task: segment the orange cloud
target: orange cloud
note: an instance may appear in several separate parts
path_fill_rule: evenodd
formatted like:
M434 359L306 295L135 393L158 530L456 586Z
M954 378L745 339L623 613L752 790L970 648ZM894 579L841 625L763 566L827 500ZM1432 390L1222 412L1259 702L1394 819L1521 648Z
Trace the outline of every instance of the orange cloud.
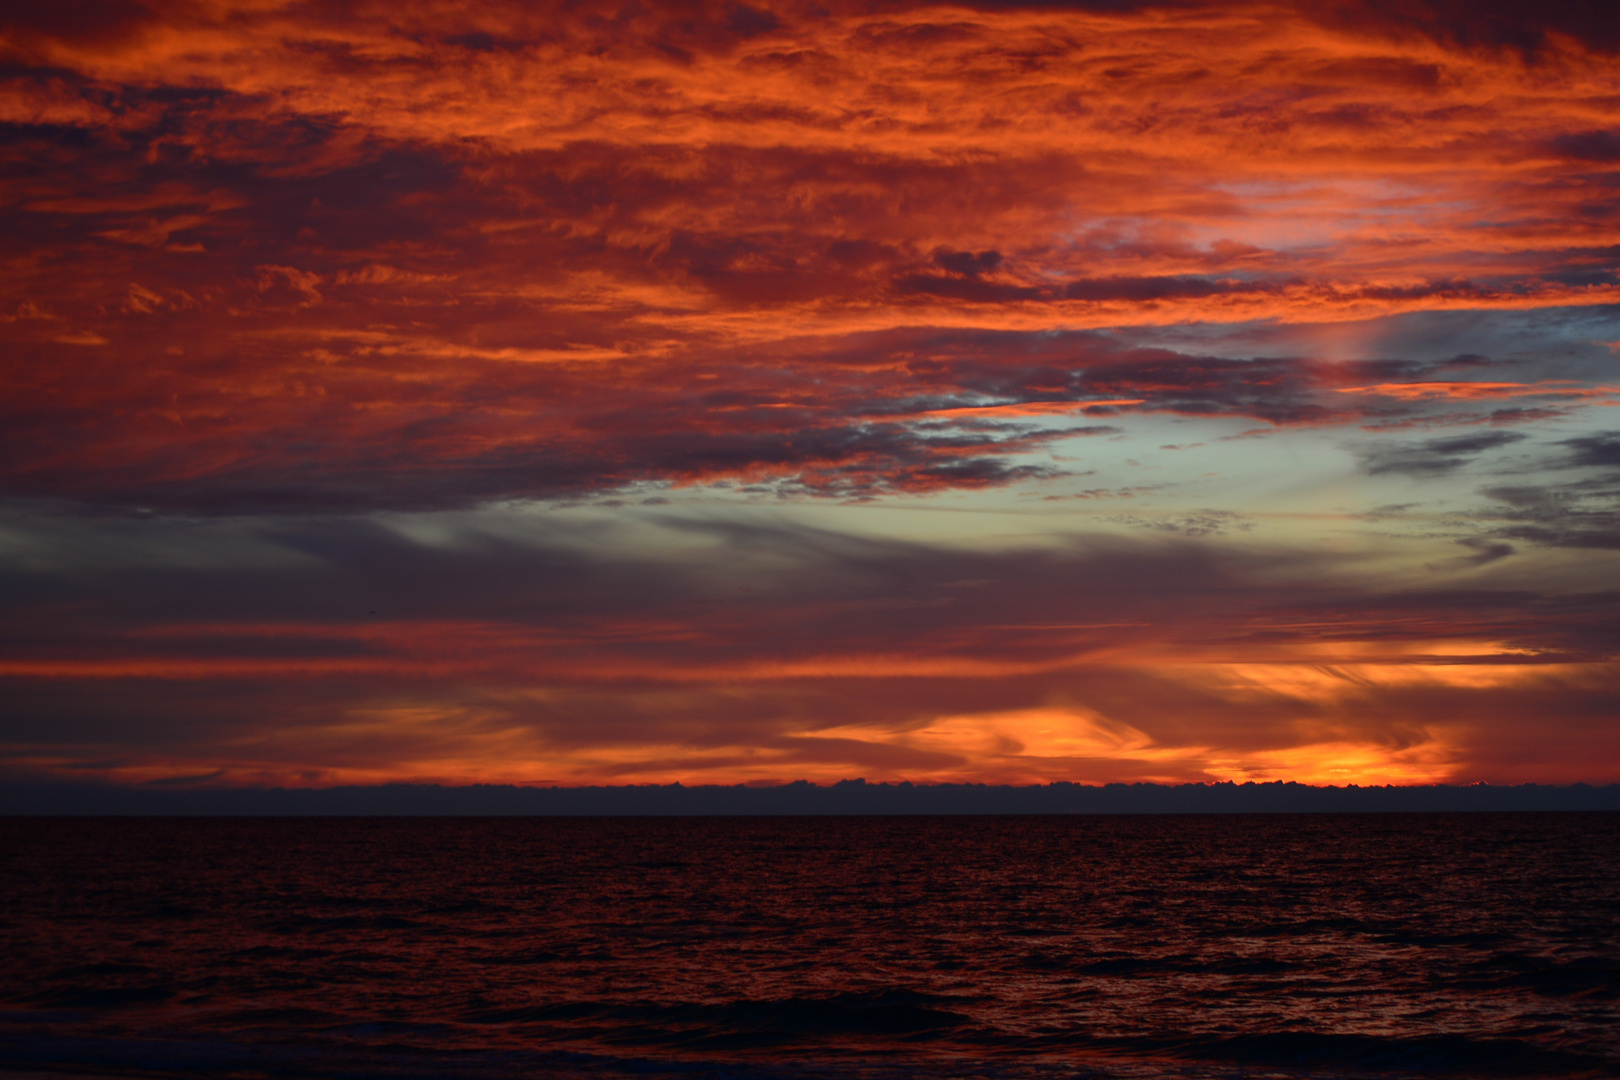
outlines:
M1020 362L1042 338L1099 328L1255 321L1328 323L1414 312L1614 305L1612 216L1586 206L1607 159L1598 102L1617 89L1608 57L1561 36L1536 47L1563 72L1553 84L1523 59L1276 3L1116 12L779 6L747 26L651 4L607 35L590 7L541 12L502 2L314 11L269 1L191 5L156 19L120 9L117 33L20 15L0 29L17 73L5 84L16 122L13 242L22 252L0 306L58 311L72 328L5 324L17 363L6 384L14 440L0 465L14 490L218 508L228 487L255 501L424 505L431 482L390 497L384 477L453 467L473 474L463 500L599 491L637 480L766 482L837 495L985 487L1034 477L1025 439L927 440L869 429L881 420L1037 418L1089 406L1237 412L1283 422L1349 422L1354 411L1319 403L1178 399L1176 383L1116 375L1095 388L1077 385L1083 355ZM941 333L1025 335L1010 349L981 348L970 373ZM1418 406L1440 383L1423 392L1380 381L1365 393ZM1545 396L1600 400L1607 389L1542 383ZM496 369L503 363L558 369L533 379ZM730 401L693 383L710 376L738 392ZM1455 384L1451 397L1486 394L1483 383Z
M1583 386L1564 380L1560 381L1546 381L1530 384L1498 382L1455 382L1431 381L1407 383L1387 383L1369 386L1336 388L1338 393L1374 394L1406 401L1476 400L1525 397L1560 399L1602 398L1620 394L1620 388L1603 386Z

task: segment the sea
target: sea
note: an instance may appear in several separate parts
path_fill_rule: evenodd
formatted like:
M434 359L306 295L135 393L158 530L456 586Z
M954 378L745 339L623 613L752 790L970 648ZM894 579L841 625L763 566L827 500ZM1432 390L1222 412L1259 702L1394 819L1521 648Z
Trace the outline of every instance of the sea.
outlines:
M1620 813L1478 814L605 818L0 818L0 1073L43 1077L416 1078L771 1078L775 1080L958 1078L1620 1077Z

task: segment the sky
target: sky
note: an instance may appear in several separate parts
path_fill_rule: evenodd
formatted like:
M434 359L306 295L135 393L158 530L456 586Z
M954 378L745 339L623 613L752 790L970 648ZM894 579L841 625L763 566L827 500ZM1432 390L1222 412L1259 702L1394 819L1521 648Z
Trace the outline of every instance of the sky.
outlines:
M59 0L0 13L0 780L170 786L319 786L397 781L550 784L1292 780L1312 784L1617 782L1620 768L1620 18L1586 0L775 4Z

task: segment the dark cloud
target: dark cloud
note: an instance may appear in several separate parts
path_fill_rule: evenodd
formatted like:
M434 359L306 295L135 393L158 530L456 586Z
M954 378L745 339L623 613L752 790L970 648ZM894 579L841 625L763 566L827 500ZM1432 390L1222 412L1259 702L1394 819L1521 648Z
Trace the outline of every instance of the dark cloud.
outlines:
M893 286L902 294L923 294L976 303L994 303L1048 298L1050 294L1041 289L1017 284L982 280L979 276L951 276L912 274L897 279Z
M1571 448L1572 452L1567 464L1573 467L1620 467L1620 432L1604 432L1565 440L1560 444Z
M1567 475L1536 484L1503 484L1484 487L1480 491L1499 505L1478 515L1484 520L1497 522L1492 531L1496 537L1533 543L1544 546L1577 549L1620 550L1620 436L1611 431L1562 440L1556 444L1569 449L1569 454L1545 463L1550 470L1595 469L1603 471L1571 479Z
M1579 160L1601 162L1620 161L1620 132L1605 130L1566 133L1555 137L1548 143L1553 152Z
M1536 408L1508 408L1492 410L1487 420L1491 425L1503 425L1538 422L1544 420L1555 419L1568 415L1568 410L1553 408L1534 407Z
M1190 356L1159 350L1138 350L1119 361L1098 363L1085 368L1080 384L1098 397L1144 398L1151 408L1191 415L1232 415L1252 417L1279 423L1316 423L1342 415L1342 403L1321 400L1318 390L1322 373L1307 362L1268 359L1242 360L1205 356Z
M953 251L949 249L943 249L934 255L934 262L941 267L953 273L971 277L994 271L1002 263L1002 254L996 251L983 251L978 253Z
M1585 550L1620 550L1620 511L1566 510L1556 514L1521 512L1517 517L1523 523L1503 526L1495 530L1498 535L1543 546Z
M1620 27L1605 0L1553 0L1529 5L1518 0L1321 0L1303 6L1330 26L1393 35L1420 34L1444 45L1467 49L1514 50L1528 60L1540 59L1553 45L1556 36L1567 37L1592 50L1610 54L1620 51Z
M1519 442L1529 437L1520 432L1493 431L1433 439L1418 443L1365 446L1358 451L1363 471L1371 475L1399 473L1419 478L1441 476L1456 471L1486 452Z
M0 15L0 23L6 32L5 44L26 49L50 42L67 42L79 45L96 46L128 40L132 36L161 24L161 19L153 8L133 0L63 0L51 4L7 3ZM192 14L189 4L177 3L162 5L183 16Z
M1372 299L1395 300L1454 299L1458 298L1484 300L1489 298L1491 291L1465 279L1454 279L1447 281L1430 281L1408 286L1365 286L1355 290L1358 295Z
M742 4L733 4L726 10L726 23L728 28L739 37L745 39L752 38L779 29L782 24L781 19L774 13L768 9Z
M1553 482L1534 486L1506 485L1486 487L1481 493L1503 505L1481 513L1483 520L1499 522L1492 531L1499 537L1530 542L1545 546L1580 549L1620 549L1620 477L1593 481Z
M1221 293L1250 292L1269 288L1265 283L1221 281L1198 277L1110 277L1073 281L1064 286L1064 295L1069 299L1147 301L1178 297L1204 297Z
M1467 557L1465 561L1470 565L1483 566L1514 555L1517 551L1512 545L1502 541L1476 537L1459 539L1458 543L1474 552L1472 556Z

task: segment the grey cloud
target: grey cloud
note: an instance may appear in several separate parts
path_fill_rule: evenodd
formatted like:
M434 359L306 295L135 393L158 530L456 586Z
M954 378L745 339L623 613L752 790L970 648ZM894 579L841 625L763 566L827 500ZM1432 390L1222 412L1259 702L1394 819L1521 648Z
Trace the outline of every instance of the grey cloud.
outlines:
M1492 531L1495 536L1555 547L1620 550L1620 484L1581 482L1535 487L1512 485L1483 488L1480 492L1505 506L1484 512L1481 517L1502 522Z
M1472 550L1474 554L1465 558L1465 562L1471 565L1480 566L1486 565L1514 555L1517 550L1510 544L1502 541L1479 537L1471 537L1458 540L1459 544Z
M1188 537L1206 537L1220 535L1233 528L1246 532L1252 527L1235 512L1215 509L1202 509L1188 513L1168 517L1154 518L1137 515L1122 516L1116 520L1133 526Z
M1363 471L1370 475L1403 474L1420 478L1440 476L1455 472L1482 454L1526 439L1526 434L1509 431L1491 431L1427 440L1423 442L1365 447L1358 451Z
M1567 464L1576 467L1611 467L1620 466L1620 432L1605 432L1564 440L1561 445L1570 447L1573 452Z

